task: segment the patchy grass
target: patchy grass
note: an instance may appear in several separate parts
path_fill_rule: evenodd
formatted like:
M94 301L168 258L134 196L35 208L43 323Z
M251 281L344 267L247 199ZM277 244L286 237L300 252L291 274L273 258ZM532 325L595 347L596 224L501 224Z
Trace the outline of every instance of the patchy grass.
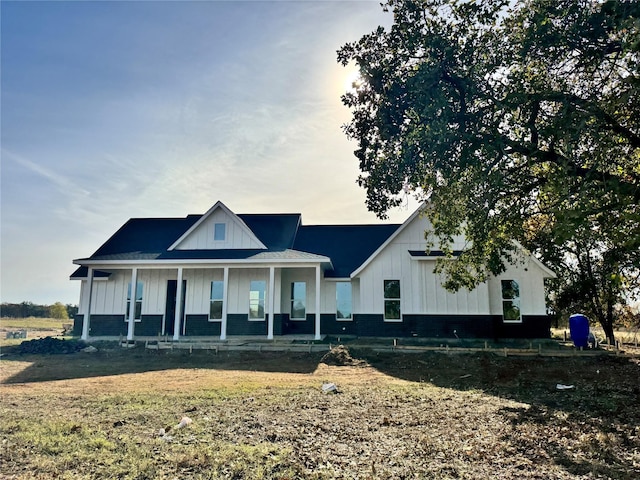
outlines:
M615 331L615 335L616 341L626 345L632 345L636 346L636 347L640 345L640 329L619 329ZM604 331L601 327L593 327L592 330L597 338L602 342L606 341L606 337Z
M0 318L0 328L43 330L61 330L65 324L73 323L72 319L63 320L50 318L38 318L34 317L22 318Z
M632 344L636 342L640 342L640 330L636 329L617 329L614 333L617 341L626 344ZM567 341L571 341L570 332L570 328L567 327L563 328L551 328L551 338L558 340L563 340L566 335ZM590 329L598 339L603 342L607 340L603 329L599 326L595 326L591 325Z
M27 331L27 340L42 338L49 336L62 336L65 325L71 325L74 320L61 320L49 318L42 318L31 317L27 318L0 318L0 348L16 346L21 344L26 339L7 338L7 333L23 330Z
M352 349L346 366L321 364L321 354L263 353L232 353L215 356L209 352L148 352L103 348L95 355L79 353L62 356L12 356L0 363L0 446L1 471L9 478L175 478L248 479L507 478L600 478L633 479L640 477L640 367L637 360L620 356L556 358L505 358L493 355L391 354ZM322 394L322 382L336 383L339 394ZM194 421L186 428L176 428L185 415ZM572 390L556 391L557 382L575 386Z

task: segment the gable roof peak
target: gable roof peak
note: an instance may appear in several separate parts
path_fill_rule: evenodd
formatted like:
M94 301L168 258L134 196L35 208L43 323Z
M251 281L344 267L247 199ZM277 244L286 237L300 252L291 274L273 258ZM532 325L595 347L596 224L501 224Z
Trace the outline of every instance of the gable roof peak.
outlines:
M232 211L222 202L219 200L204 214L166 250L171 251L176 249L185 239L189 237L191 233L195 231L216 211L221 210L235 222L243 230L252 238L252 240L258 244L259 248L265 249L267 248L262 241L257 238L254 233L239 216Z
M426 204L422 203L413 213L409 218L408 218L387 238L385 242L380 245L351 275L352 279L353 278L360 274L373 260L379 253L383 250L409 225L419 216L423 215Z

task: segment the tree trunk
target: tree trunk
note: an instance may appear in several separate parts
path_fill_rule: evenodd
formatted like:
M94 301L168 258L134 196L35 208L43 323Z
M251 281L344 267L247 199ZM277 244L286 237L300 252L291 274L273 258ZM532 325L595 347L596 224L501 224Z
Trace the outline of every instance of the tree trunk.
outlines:
M606 337L609 344L615 346L615 338L613 326L613 322L611 321L601 320L600 322L603 329Z
M604 321L601 322L603 328L609 344L613 346L616 346L613 324L614 326L614 313L615 295L613 294L612 287L611 283L606 283L603 289L605 293L605 305L606 309L604 313Z
M612 306L608 303L606 304L606 308L604 308L598 297L594 296L591 300L595 315L604 332L606 338L609 345L615 346L615 338L613 326L613 311Z

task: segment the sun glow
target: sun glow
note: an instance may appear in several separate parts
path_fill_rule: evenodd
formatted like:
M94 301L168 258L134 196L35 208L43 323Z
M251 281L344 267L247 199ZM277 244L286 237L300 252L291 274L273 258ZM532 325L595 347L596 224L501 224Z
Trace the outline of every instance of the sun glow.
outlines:
M355 91L362 82L362 77L361 79L359 68L355 66L350 65L345 73L343 89L345 93Z

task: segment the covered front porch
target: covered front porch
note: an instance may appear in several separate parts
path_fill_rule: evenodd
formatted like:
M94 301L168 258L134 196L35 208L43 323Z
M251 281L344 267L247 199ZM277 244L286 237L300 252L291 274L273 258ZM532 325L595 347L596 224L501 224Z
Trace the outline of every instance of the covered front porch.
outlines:
M206 263L172 266L163 264L141 265L103 264L87 265L86 276L77 278L82 280L80 311L74 322L74 331L84 340L100 338L135 340L165 338L169 337L174 342L184 338L210 339L220 341L232 338L251 336L271 340L280 336L300 335L320 341L323 257L320 261L288 261L225 265ZM297 293L292 292L295 283Z

